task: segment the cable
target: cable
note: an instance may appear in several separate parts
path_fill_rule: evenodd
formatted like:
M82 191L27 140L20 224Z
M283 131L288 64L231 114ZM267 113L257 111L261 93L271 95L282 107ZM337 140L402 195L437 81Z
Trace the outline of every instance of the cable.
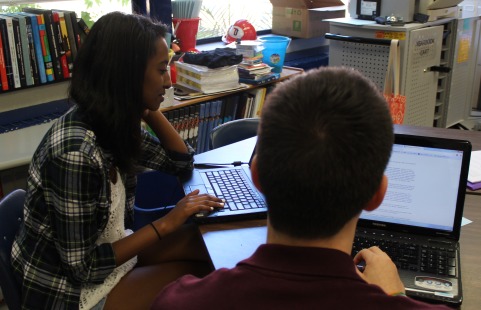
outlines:
M194 163L194 167L197 168L202 169L211 168L215 168L227 166L235 166L233 167L239 166L243 164L247 164L249 163L239 161L235 161L231 163Z

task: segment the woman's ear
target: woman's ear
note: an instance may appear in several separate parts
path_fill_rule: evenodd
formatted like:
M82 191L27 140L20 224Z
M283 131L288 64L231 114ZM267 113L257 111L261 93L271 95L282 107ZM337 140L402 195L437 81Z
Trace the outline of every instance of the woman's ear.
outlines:
M372 211L378 208L382 202L385 196L387 189L388 183L388 179L386 175L383 175L378 189L374 194L370 201L368 202L364 208L364 210L368 211Z

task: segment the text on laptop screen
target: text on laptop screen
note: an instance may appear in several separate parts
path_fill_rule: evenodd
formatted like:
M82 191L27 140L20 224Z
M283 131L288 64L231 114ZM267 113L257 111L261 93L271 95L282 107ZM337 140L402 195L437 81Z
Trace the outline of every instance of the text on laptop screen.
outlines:
M454 215L455 214L463 151L394 144L390 160L385 172L388 178L388 189L383 202L380 207L371 212L362 211L361 219L429 228L452 231Z

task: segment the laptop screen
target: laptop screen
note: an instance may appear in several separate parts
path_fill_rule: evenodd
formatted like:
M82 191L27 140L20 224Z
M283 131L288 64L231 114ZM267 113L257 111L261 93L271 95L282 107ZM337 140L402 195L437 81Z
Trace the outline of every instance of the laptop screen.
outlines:
M466 158L470 153L463 149L439 147L431 144L430 146L403 144L396 142L393 147L391 157L385 172L388 178L388 188L383 202L380 207L371 212L363 211L360 219L379 222L404 225L451 232L455 229L455 221L457 207L463 207L464 199L460 202L459 198L464 198L466 183L465 177L466 169Z

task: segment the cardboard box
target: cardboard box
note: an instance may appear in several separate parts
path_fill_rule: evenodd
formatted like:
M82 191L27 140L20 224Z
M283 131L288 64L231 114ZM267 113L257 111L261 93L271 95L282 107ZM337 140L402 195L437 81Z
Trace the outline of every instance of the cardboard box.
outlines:
M340 18L345 17L345 7L341 1L337 0L270 0L273 6L272 23L272 32L275 34L285 35L290 37L307 38L318 37L322 36L329 31L329 22L323 21L325 19Z

